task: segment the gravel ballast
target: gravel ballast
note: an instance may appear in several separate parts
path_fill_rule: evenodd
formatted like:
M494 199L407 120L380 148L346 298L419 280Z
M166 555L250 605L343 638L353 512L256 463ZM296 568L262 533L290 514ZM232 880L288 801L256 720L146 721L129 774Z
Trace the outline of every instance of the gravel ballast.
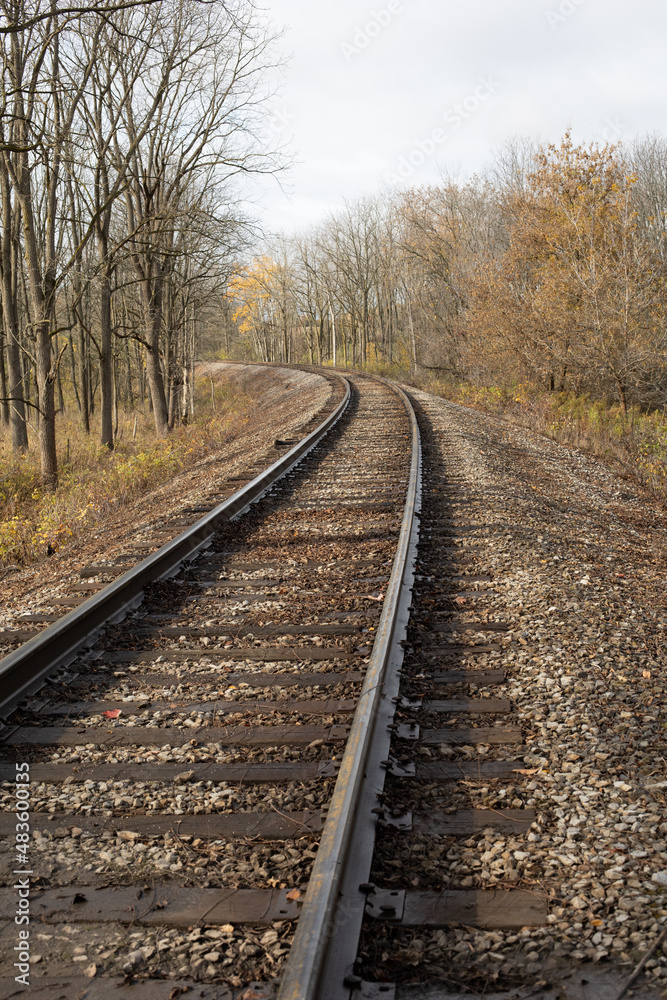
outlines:
M544 928L486 931L457 926L439 930L374 928L363 940L364 976L407 983L428 980L450 994L546 986L586 962L610 970L622 983L667 924L667 793L666 524L664 507L639 486L621 479L600 462L529 431L415 390L410 393L422 410L426 465L426 500L404 693L429 699L461 696L509 698L513 710L490 723L521 725L524 746L395 746L408 759L485 760L519 758L516 780L466 781L454 786L389 779L387 803L412 808L415 814L462 809L534 809L537 817L525 834L507 835L489 828L464 839L380 833L372 880L384 889L528 889L548 898L549 914ZM435 623L461 624L467 621L505 621L509 631L491 636L500 649L472 658L455 654L435 660L426 655L430 644L489 641L488 633L456 632L435 636ZM508 682L495 687L435 686L429 679L436 663L439 670L461 667L505 669ZM628 996L667 996L667 958L659 948L647 963L645 976ZM413 710L405 715L423 726L489 726L489 716L439 716ZM490 575L492 581L470 587L453 575Z

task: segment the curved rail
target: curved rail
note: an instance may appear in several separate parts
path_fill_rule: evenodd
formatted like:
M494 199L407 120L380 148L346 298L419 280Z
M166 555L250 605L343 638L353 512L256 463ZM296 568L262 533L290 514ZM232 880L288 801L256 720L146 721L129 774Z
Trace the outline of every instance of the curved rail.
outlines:
M171 574L185 559L193 557L210 540L220 522L229 521L255 502L279 479L305 457L339 420L350 402L350 384L343 376L334 373L345 387L344 398L320 425L277 461L183 532L33 638L0 660L0 718L6 717L22 699L36 690L53 670L71 661L78 651L91 643L100 627L112 619L117 618L139 602L145 585Z
M277 1000L344 1000L360 982L352 973L366 902L364 887L370 872L375 837L377 797L383 789L386 763L403 656L402 642L406 634L414 575L418 534L418 515L421 504L421 441L415 413L406 395L395 384L379 379L399 394L409 415L412 433L411 465L407 496L397 550L371 658L341 765L290 954L282 979Z

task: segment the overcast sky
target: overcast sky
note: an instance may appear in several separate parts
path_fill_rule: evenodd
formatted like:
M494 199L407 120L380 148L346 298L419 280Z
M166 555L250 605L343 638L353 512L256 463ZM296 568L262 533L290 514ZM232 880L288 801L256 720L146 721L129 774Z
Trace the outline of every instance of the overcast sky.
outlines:
M304 229L347 200L397 185L406 186L437 181L443 170L464 177L482 169L498 145L513 135L537 136L545 141L558 141L569 125L576 140L628 140L645 132L665 131L666 86L667 6L663 0L471 0L456 3L436 0L332 0L264 0L273 24L285 30L278 49L289 58L268 135L289 143L296 163L282 179L284 194L275 182L264 183L260 210L264 225L273 230Z

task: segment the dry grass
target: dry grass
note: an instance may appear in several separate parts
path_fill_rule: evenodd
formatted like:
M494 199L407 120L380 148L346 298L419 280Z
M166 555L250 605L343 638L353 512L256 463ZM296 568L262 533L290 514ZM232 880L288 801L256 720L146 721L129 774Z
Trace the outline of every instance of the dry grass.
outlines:
M561 443L578 448L606 461L622 474L636 479L658 496L667 498L667 416L658 410L648 414L632 407L626 415L618 406L566 393L546 393L526 384L508 388L444 384L432 379L422 387L461 404L499 415L514 422L542 433Z
M89 437L81 429L75 409L58 416L60 478L58 487L54 493L43 491L33 431L30 451L20 458L12 453L7 431L0 440L0 565L22 565L42 558L48 549L57 550L128 501L154 488L233 439L248 422L253 399L235 387L218 383L213 385L207 377L199 382L196 389L196 418L189 426L176 428L167 439L155 440L152 414L140 413L120 413L116 450L110 452L98 444L99 429L94 420Z

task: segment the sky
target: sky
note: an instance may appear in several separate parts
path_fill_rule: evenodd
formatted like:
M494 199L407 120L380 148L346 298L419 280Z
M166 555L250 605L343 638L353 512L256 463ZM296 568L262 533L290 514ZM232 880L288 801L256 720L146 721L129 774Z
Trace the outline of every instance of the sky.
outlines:
M667 132L665 75L667 40L667 4L662 0L517 0L376 0L264 0L264 7L275 27L284 31L276 46L286 60L281 89L272 102L265 141L287 144L294 163L280 178L262 180L256 209L266 230L289 232L306 230L347 201L393 188L435 183L445 175L464 179L488 166L497 148L516 135L557 143L569 127L575 141L630 141L646 133Z

